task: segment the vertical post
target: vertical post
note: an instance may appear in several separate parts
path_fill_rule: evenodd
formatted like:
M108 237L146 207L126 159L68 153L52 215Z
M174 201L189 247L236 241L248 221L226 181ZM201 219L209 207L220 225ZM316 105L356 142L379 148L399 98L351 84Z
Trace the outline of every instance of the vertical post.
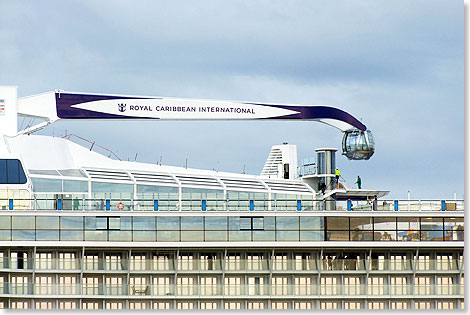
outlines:
M62 199L58 199L58 204L57 202L58 209L56 210L62 210Z
M250 211L254 211L254 201L252 200L250 200Z
M446 205L445 204L445 200L441 200L441 210L444 211L445 211L445 207Z
M409 189L408 191L408 211L410 211L410 197L411 195Z
M9 210L13 210L13 199L9 199Z
M154 200L154 211L158 211L158 200Z
M110 209L110 201L108 198L106 201L106 210L109 211Z
M202 211L206 211L206 200L202 200Z
M300 211L301 211L301 200L297 200L297 210Z
M398 211L398 200L395 200L394 203L394 210L397 211Z

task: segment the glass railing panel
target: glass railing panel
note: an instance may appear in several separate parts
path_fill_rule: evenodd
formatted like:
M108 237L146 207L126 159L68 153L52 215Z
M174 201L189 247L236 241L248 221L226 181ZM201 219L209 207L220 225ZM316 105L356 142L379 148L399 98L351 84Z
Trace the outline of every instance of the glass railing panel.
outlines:
M59 295L72 295L81 294L81 284L59 284L57 289Z
M113 285L105 284L104 286L103 284L104 292L103 294L106 295L128 295L129 293L128 288L129 290L129 286L124 284L120 285Z
M365 266L366 260L362 259L338 259L334 258L332 259L324 259L320 261L321 270L323 271L348 270L365 270Z
M240 295L245 294L245 287L240 284L225 284L223 287L224 291L224 295L231 296L236 295Z
M233 258L227 257L224 262L225 270L226 271L236 271L247 270L247 261L246 259L236 258L235 257Z
M363 285L364 289L363 293L364 292L367 292L368 295L374 296L387 295L389 294L389 290L388 285L384 284L378 284L376 285Z
M81 289L83 295L103 295L104 293L104 288L102 285L96 284L83 284Z
M9 258L8 261L8 266L10 269L19 270L33 269L34 265L34 259L30 258L25 259L19 258Z
M49 270L53 269L66 270L77 270L81 269L80 259L76 258L67 259L69 258L62 259L59 259L53 258L51 259L34 259L35 263L35 269L38 270Z
M277 296L281 295L290 295L294 294L293 286L292 285L272 284L270 289L271 291L271 295Z
M434 286L427 284L422 285L420 284L415 284L414 287L414 295L428 295L435 294Z
M105 268L105 270L112 271L128 270L129 264L127 263L129 263L128 259L122 259L111 258L107 259L103 259L102 262Z
M151 262L151 270L158 271L174 271L175 269L176 261L172 258L158 259L160 258L153 258Z
M204 271L218 270L222 270L222 261L219 259L199 259L198 262L199 270Z
M8 291L10 294L25 295L33 294L34 290L34 284L29 283L21 284L15 284L10 283L8 286Z
M305 285L300 284L298 285L293 285L293 294L296 295L314 295L318 294L318 289L317 291L318 286L317 285L303 284Z
M377 285L367 285L363 284L353 285L327 284L298 285L288 284L238 284L232 285L226 284L198 285L194 284L176 285L172 284L162 285L133 285L121 284L117 285L103 284L90 285L72 284L36 284L28 283L22 284L4 283L0 287L0 293L4 294L25 295L100 295L123 295L146 296L150 295L161 296L177 295L182 296L211 296L220 295L233 296L248 295L252 296L267 295L279 296L294 295L302 296L315 295L330 296L340 295L355 296L364 295L375 296L436 295L448 296L453 295L464 295L463 286L457 284L438 286L428 284L422 285L415 284Z
M367 291L367 286L359 284L355 285L343 285L342 290L343 290L343 294L346 295L350 296L351 295L365 295Z
M167 284L161 285L155 284L149 288L151 288L151 294L153 295L166 296L171 295L175 295L176 293L176 288L174 284Z
M242 294L245 294L253 296L254 295L268 295L272 293L270 291L271 285L267 284L248 284L243 287Z
M327 284L321 284L320 287L320 295L338 295L342 294L342 286L340 285L331 284L325 285Z
M176 288L176 294L179 296L185 296L198 295L198 286L196 285L177 285Z
M437 284L435 288L434 287L435 294L442 295L457 295L462 294L463 296L463 289L461 293L460 290L461 289L460 285L455 284L441 285Z
M390 287L390 294L393 295L409 295L413 294L413 289L414 289L413 285L409 284L391 284Z

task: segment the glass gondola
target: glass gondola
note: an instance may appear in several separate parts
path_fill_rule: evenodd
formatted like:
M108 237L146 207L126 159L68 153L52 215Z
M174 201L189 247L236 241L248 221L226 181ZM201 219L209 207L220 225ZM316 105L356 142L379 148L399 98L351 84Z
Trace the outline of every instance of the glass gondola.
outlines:
M363 131L356 129L351 129L344 132L343 140L342 141L343 155L346 155L347 158L351 160L367 160L373 155L375 148L374 144L374 140L372 134L369 130Z

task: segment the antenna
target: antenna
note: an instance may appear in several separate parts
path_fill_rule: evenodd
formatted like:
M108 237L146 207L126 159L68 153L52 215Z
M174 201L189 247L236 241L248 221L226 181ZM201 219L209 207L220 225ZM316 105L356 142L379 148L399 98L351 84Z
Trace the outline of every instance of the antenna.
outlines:
M138 154L139 153L136 153L135 156L134 160L135 162Z
M187 157L185 160L185 167L187 170Z
M162 156L161 154L160 161L160 167L162 164Z
M241 173L245 174L245 163L243 166L243 172Z

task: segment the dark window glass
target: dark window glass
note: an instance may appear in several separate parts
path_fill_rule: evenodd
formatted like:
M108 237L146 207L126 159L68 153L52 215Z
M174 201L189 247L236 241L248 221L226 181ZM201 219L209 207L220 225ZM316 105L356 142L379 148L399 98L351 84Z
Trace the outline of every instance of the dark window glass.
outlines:
M300 217L300 226L301 230L322 230L324 229L323 218L321 217Z
M298 230L299 228L299 217L277 217L276 220L276 229L279 230Z
M132 217L125 216L121 216L123 217L120 217L120 229L123 230L132 230Z
M39 241L58 241L59 239L59 230L37 230L36 233L36 240Z
M374 220L374 230L395 230L397 229L396 218L392 217L375 217Z
M7 173L6 160L4 159L0 159L0 184L7 184Z
M96 217L96 229L99 230L103 230L108 229L108 222L107 217Z
M60 233L60 240L75 240L82 241L83 239L83 232L78 230L61 230Z
M24 170L20 161L18 161L19 171L19 184L23 184L26 183L27 180L26 177Z
M155 230L156 226L155 218L153 217L139 217L135 216L133 219L133 224L134 230Z
M85 217L85 229L88 230L104 230L108 229L108 222L107 217Z
M40 230L44 230L59 229L59 217L57 216L37 216L36 219L36 229Z
M1 217L0 218L0 229L11 229L10 218L12 217L8 216L3 216Z
M18 160L7 160L7 173L8 183L14 184L15 183L19 183L19 170L18 166L19 162Z
M299 241L299 232L297 231L276 231L276 235L277 241Z
M109 229L112 230L119 230L121 227L121 222L120 217L109 217Z
M251 230L252 228L252 223L251 219L253 218L241 217L240 220L240 230Z
M235 231L240 230L240 217L230 217L228 218L229 222L229 230Z
M419 218L417 217L398 217L397 220L397 226L398 230L419 230Z
M349 218L345 217L328 217L327 220L327 229L330 230L348 230L349 228Z
M324 235L323 231L300 231L300 240L303 241L323 241L324 239Z
M328 232L327 233L327 240L330 241L349 241L349 232L347 231L330 231Z
M227 226L227 217L205 217L205 230L226 230Z
M203 230L203 217L181 217L181 230Z
M179 224L180 222L180 218L178 217L158 217L157 222L157 229L160 230L165 230L170 231L179 230L180 228Z
M264 230L275 230L275 217L271 217L272 216L268 217L264 217Z
M264 228L264 218L262 217L253 217L253 224L252 228L255 230L263 230Z
M133 231L133 241L156 241L156 232L154 231Z
M350 229L353 230L372 230L372 218L368 217L361 217L359 218L350 218Z
M60 219L60 228L65 230L66 229L75 230L79 230L83 229L83 217L73 217L61 216Z
M26 176L20 161L17 159L0 159L0 184L22 184L26 183Z

